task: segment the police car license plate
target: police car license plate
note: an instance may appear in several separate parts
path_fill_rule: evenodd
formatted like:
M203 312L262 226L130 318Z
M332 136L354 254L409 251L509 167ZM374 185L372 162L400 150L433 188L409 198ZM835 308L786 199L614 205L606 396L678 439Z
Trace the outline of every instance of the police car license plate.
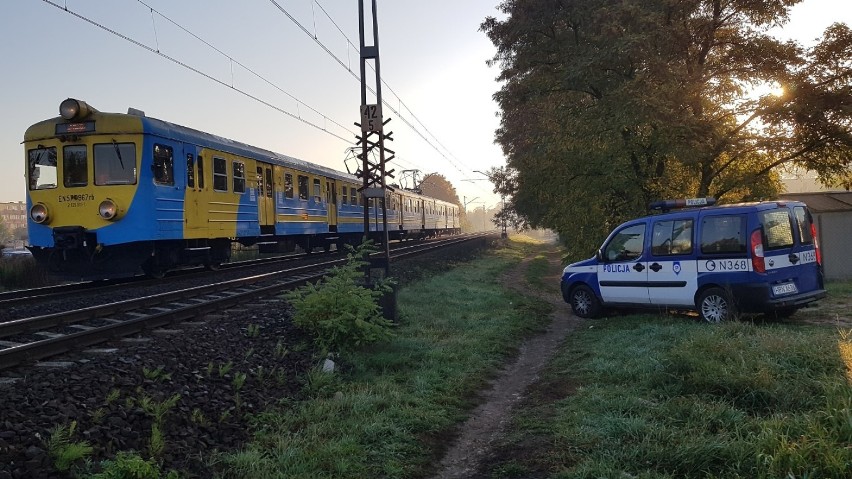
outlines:
M777 296L780 295L787 294L796 293L797 291L796 285L793 283L786 283L773 286L773 294Z

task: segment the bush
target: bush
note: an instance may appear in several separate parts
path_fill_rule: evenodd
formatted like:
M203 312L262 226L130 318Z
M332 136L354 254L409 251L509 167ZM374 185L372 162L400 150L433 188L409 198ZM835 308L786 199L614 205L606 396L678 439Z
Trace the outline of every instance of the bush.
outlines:
M363 287L364 278L363 267L367 266L366 256L374 250L369 242L355 248L350 248L347 263L342 266L336 267L322 280L314 284L309 284L289 294L288 298L295 309L293 320L294 324L313 335L315 344L325 353L351 351L365 344L389 339L392 335L392 322L384 318L377 302L384 294L390 292L393 283L389 279L376 282L372 288Z
M119 452L114 460L106 460L101 462L102 471L89 477L91 479L159 479L164 476L167 479L175 479L179 477L177 473L172 471L164 475L161 471L159 465L152 460L145 460L136 453L128 452Z

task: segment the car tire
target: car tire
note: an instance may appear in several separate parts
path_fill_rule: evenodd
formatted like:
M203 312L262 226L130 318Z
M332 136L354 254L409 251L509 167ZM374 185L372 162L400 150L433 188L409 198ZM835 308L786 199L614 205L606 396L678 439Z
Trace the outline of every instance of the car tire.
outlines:
M699 316L702 320L711 323L718 323L735 319L738 314L735 304L730 294L722 288L714 287L703 291L699 296L696 306Z
M573 288L570 293L569 300L573 313L577 316L583 318L593 318L597 316L601 310L601 306L600 302L592 289L585 285L584 283Z

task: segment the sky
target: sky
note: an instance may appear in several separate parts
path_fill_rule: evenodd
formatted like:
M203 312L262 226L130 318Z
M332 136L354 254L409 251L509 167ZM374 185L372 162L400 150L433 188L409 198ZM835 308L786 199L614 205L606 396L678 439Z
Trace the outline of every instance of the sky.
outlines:
M25 200L23 135L29 125L58 115L59 102L69 97L83 100L102 112L126 112L129 107L144 111L146 115L344 171L347 148L354 145L360 106L359 55L351 44L358 45L358 2L338 0L180 0L10 0L0 18L0 59L3 63L0 124L0 202ZM478 27L487 16L499 16L497 0L379 0L377 6L383 99L391 105L383 110L394 139L388 146L397 153L390 169L440 173L449 179L468 208L495 207L500 200L481 171L506 164L501 148L494 143L494 132L499 126L498 107L491 96L501 87L496 80L500 69L486 66L496 49ZM774 31L777 36L809 45L835 20L852 25L852 2L845 0L806 0L793 9L790 23ZM86 18L124 36L117 36L69 12ZM368 84L374 85L374 71L367 69Z

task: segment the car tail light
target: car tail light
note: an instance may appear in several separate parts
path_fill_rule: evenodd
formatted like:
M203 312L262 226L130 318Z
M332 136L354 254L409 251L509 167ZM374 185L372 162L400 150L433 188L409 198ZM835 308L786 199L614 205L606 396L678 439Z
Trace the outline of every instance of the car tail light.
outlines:
M41 203L37 203L31 207L30 212L30 216L32 220L36 223L40 224L47 223L49 219L49 213L48 209L45 205Z
M811 222L810 229L815 249L816 259L818 265L822 265L821 258L821 253L816 229L815 224Z
M753 270L759 273L765 273L766 269L765 268L764 252L762 240L762 231L758 229L751 234L750 246L751 248L751 255Z

